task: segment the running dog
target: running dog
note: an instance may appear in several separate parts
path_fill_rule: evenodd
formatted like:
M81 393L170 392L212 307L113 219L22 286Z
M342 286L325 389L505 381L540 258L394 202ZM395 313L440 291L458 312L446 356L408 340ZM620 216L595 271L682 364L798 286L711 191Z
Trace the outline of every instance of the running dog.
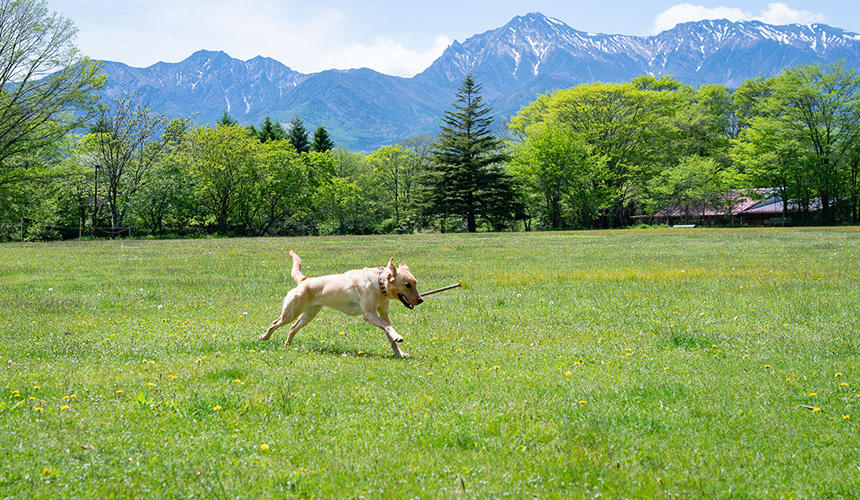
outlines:
M281 314L259 339L268 340L276 329L294 320L284 346L289 346L298 330L310 322L325 305L349 315L361 315L366 322L383 330L386 334L396 357L403 358L409 356L398 347L403 340L390 323L388 312L390 299L397 297L409 310L422 303L423 299L417 289L417 281L404 262L395 268L393 257L385 267L350 270L344 273L317 277L307 277L301 273L301 258L291 249L290 254L293 261L291 276L298 286L289 291L284 300Z

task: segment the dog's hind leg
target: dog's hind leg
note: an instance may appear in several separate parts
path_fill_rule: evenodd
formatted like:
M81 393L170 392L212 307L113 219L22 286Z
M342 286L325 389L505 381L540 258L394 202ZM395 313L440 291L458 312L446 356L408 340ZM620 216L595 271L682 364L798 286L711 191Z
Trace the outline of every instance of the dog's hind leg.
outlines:
M292 321L298 316L302 309L301 302L296 292L296 289L292 289L285 297L281 314L277 319L272 322L266 332L260 336L260 340L268 340L276 329Z
M285 347L291 345L293 338L299 329L300 329L311 321L319 312L322 308L322 306L313 306L306 309L298 318L294 324L290 327L287 341L285 343Z

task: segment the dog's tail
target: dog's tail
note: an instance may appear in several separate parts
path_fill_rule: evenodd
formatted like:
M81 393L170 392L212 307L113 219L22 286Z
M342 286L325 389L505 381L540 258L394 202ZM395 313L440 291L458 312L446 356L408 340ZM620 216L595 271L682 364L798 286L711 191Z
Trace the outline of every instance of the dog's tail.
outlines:
M301 259L294 251L290 250L289 253L292 257L293 263L291 274L292 279L297 283L295 284L300 284L303 280L307 279L307 276L303 275L301 271Z

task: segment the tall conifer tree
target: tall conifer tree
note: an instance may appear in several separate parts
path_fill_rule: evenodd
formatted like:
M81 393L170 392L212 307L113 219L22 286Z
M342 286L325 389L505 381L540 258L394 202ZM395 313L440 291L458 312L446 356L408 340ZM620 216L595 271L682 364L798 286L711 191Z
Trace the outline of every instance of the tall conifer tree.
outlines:
M489 115L492 109L485 103L480 95L481 86L475 82L472 76L468 75L457 92L453 110L445 112L442 127L436 143L432 147L432 163L424 179L424 205L430 212L442 216L443 231L447 217L453 215L463 217L468 232L476 232L478 217L491 221L494 227L498 227L498 221L512 216L514 196L510 179L501 169L501 164L507 160L502 142L491 133L492 119Z
M272 122L270 117L266 116L257 134L259 140L263 143L274 140L280 140L286 138L286 133L280 123Z
M298 153L310 151L310 142L307 130L305 128L303 122L300 118L296 117L290 123L290 130L287 136L288 139Z
M313 141L311 145L311 150L317 152L326 152L334 148L334 143L326 129L322 126L319 126L315 131L313 137Z

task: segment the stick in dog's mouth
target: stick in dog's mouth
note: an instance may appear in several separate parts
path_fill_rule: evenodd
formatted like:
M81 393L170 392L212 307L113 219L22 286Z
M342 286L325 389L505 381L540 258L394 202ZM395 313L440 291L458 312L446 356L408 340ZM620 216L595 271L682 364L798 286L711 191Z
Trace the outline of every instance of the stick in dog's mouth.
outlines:
M404 305L406 307L409 309L414 309L414 305L411 304L406 298L403 294L398 294L398 298Z

